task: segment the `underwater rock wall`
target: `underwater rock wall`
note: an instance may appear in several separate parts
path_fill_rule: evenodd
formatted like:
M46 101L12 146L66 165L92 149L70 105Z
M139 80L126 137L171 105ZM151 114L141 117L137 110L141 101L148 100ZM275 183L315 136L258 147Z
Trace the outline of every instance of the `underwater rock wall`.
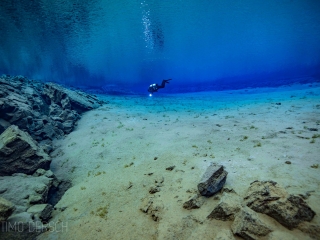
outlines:
M74 129L81 114L86 111L99 107L103 102L93 96L80 91L71 90L54 83L44 83L27 79L21 76L14 77L2 76L0 82L0 201L1 239L33 239L42 232L47 230L46 224L50 218L53 207L60 199L64 193L71 185L70 179L57 179L53 172L49 170L51 161L49 153L53 150L52 141L69 133Z

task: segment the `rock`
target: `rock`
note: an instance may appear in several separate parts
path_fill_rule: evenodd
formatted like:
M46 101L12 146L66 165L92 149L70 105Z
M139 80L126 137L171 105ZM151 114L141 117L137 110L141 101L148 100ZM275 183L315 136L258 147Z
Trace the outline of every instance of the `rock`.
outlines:
M227 175L227 171L225 171L223 166L212 163L211 163L204 174L198 185L198 189L201 195L206 196L212 196L216 193L221 190L221 189L225 183Z
M204 199L201 197L202 196L198 194L194 196L183 204L183 208L187 209L188 210L200 208L203 204L204 203Z
M22 130L27 132L38 142L45 140L58 138L71 132L80 114L86 111L100 106L104 102L99 100L95 97L79 91L73 91L56 84L39 82L22 77L1 76L0 79L0 134L7 128L1 123L5 121L11 125L16 125ZM46 148L48 152L53 149ZM64 125L62 123L70 121Z
M51 160L47 153L45 153L41 147L33 140L29 134L20 130L17 126L12 125L4 131L0 136L0 176L10 175L14 173L20 173L33 174L38 168L49 169L50 164Z
M152 194L162 191L161 190L161 188L160 187L152 186L151 188L150 186L149 193Z
M59 180L61 181L55 180L54 179L53 184L49 191L48 196L48 203L54 206L58 203L64 194L68 189L72 187L72 184L70 180Z
M242 200L237 194L233 193L224 192L221 198L219 203L208 216L207 218L225 221L230 221L234 220L235 215L242 209L241 202Z
M304 223L300 223L297 228L301 231L308 234L308 235L314 239L320 239L320 225L317 225L306 222L302 222Z
M48 228L39 221L36 221L32 219L32 213L23 212L22 213L16 214L9 217L6 222L2 222L0 226L1 227L0 236L1 240L31 240L36 239L37 236L42 233L48 230Z
M236 239L233 234L231 230L230 230L223 229L219 230L213 239L216 240L236 240Z
M15 208L14 204L7 200L1 197L0 198L0 222L2 221L6 221L8 217L12 214L15 209Z
M257 212L263 213L273 218L283 225L289 229L292 229L296 227L302 222L306 221L310 221L314 218L315 213L307 204L302 197L288 194L284 189L278 186L276 182L270 181L254 181L250 186L244 200L245 205Z
M243 207L235 216L235 218L233 223L231 227L233 233L240 236L245 239L251 240L260 239L261 237L265 236L271 232L273 231L260 219L258 214L249 208L247 207Z
M14 214L25 211L33 204L38 204L46 203L48 199L48 193L53 183L53 178L49 178L45 176L33 176L22 174L15 174L12 176L6 176L0 177L0 185L7 190L0 195L2 197L15 204L16 208Z
M73 91L54 83L46 83L44 86L43 90L43 94L46 98L48 102L52 102L60 106L64 109L76 110L78 112L82 113L82 112L96 108L101 105L101 102L95 97L91 95L78 91Z
M35 217L41 220L41 221L46 223L51 217L52 212L53 208L52 205L48 204L38 204L30 207L27 211L29 213L35 214L34 215Z

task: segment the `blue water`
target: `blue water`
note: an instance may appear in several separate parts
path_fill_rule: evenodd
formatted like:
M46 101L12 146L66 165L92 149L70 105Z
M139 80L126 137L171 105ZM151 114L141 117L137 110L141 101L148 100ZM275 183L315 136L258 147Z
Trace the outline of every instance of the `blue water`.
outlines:
M193 0L176 1L158 0L94 0L90 1L78 0L42 0L36 1L2 0L0 4L0 74L21 75L46 81L53 81L76 86L98 86L111 85L125 88L138 92L144 92L151 83L161 83L162 79L173 78L172 85L160 92L175 93L179 92L236 89L250 87L273 87L295 82L316 82L320 75L320 0L248 0L244 1L220 0L203 1Z

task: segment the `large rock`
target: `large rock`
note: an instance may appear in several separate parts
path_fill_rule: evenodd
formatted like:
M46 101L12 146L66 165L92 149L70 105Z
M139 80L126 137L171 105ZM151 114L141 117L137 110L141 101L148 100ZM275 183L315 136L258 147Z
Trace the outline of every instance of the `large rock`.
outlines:
M302 222L307 221L311 221L315 215L315 213L300 196L295 196L288 193L282 188L278 186L276 182L270 181L254 181L250 186L244 200L245 205L246 205L255 211L266 214L275 219L280 223L289 229L292 229L296 227Z
M0 177L0 197L2 197L13 203L16 207L14 214L25 211L31 206L35 204L42 204L47 202L48 198L48 194L49 190L53 184L54 180L54 177L49 178L44 175L40 176L32 176L24 174L15 174L12 176L6 176Z
M228 172L223 169L225 168L221 165L218 165L214 163L211 163L202 177L198 185L198 189L201 195L206 196L212 196L216 193L221 190L221 189L225 183Z
M233 223L231 227L231 228L234 234L238 235L245 239L250 240L260 239L261 237L265 236L271 232L272 232L271 228L266 224L263 221L256 212L252 211L249 207L243 207L236 215Z
M38 204L31 206L27 211L28 213L32 213L36 219L37 219L45 223L49 222L48 221L51 217L52 212L53 208L52 205L48 204Z
M8 217L12 214L15 209L15 208L14 204L7 200L1 197L0 198L0 222L3 221L7 220Z
M224 192L221 198L219 203L208 216L207 218L225 221L230 221L234 220L235 215L240 211L242 207L241 204L242 199L235 193L232 193Z
M47 153L45 153L41 147L35 142L29 134L24 132L20 130L17 126L12 125L4 131L0 136L0 176L10 175L14 173L20 173L33 174L38 168L49 169L50 164L51 160Z

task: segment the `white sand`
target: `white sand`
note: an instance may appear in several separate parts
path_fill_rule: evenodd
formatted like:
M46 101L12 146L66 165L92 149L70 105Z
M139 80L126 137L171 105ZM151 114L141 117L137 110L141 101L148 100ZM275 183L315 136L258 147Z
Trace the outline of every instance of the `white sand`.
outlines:
M227 222L205 219L219 202L218 198L207 198L205 203L200 209L186 210L182 208L183 203L197 192L197 184L210 162L222 163L228 172L226 185L234 189L240 196L244 195L250 183L256 180L272 180L277 182L290 193L301 194L311 191L311 195L306 201L317 214L312 222L320 225L320 168L310 168L314 164L320 164L320 138L315 138L315 143L310 143L314 134L320 134L306 128L320 128L320 86L314 83L313 87L297 85L283 89L252 89L235 91L172 95L164 96L159 94L151 98L145 97L123 97L103 96L111 102L98 109L85 113L74 131L64 139L56 141L56 149L53 153L52 169L57 176L68 176L74 183L57 205L57 209L66 207L65 211L55 210L52 221L57 228L42 235L40 239L233 239L230 229L231 222ZM311 239L299 230L289 231L275 221L269 220L275 230L268 239ZM143 200L153 196L159 206L163 206L159 213L160 221L156 222L148 215L139 210ZM155 180L163 178L164 182L159 193L149 194L150 187L155 186ZM174 171L167 171L166 167L176 165ZM103 206L108 212L103 213ZM291 160L291 164L284 163Z

